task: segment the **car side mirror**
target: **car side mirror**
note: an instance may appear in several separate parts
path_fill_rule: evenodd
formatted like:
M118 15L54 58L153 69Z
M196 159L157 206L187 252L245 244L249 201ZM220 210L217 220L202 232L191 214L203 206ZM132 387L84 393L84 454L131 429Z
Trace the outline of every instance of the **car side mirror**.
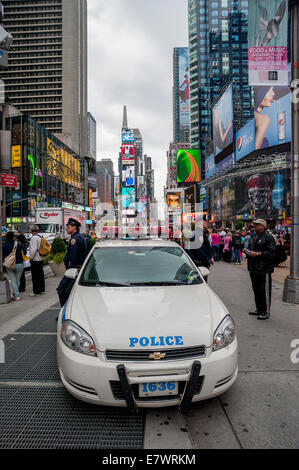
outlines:
M205 267L199 266L198 269L203 277L205 277L209 276L210 272L211 273L209 269Z
M64 274L65 277L69 279L75 280L77 278L78 274L78 269L74 268L71 268L67 270L66 271Z

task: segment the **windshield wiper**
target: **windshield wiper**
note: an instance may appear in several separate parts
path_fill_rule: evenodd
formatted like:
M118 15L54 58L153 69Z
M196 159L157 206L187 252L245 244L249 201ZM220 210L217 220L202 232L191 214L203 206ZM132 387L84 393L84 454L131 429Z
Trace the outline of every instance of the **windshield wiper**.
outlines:
M92 281L82 280L81 282L80 280L80 284L86 286L98 286L115 287L129 287L132 285L129 283L116 283L110 282L96 281Z
M173 281L153 281L138 283L133 283L130 285L135 286L164 286L183 285L192 285L194 281L195 280L190 281L186 280L187 281L175 280ZM199 278L198 278L197 281L201 279Z

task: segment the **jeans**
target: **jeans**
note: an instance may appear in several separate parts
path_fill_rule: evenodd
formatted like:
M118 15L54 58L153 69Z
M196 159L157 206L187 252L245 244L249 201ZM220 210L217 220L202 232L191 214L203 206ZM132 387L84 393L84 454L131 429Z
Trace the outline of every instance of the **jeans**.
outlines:
M233 261L234 263L238 263L241 264L241 249L238 249L234 248L233 253Z
M219 260L219 246L217 245L213 245L212 248L213 257L215 262L218 262Z
M23 263L19 264L16 264L16 266L14 270L7 269L7 274L10 280L11 280L11 284L14 298L18 298L20 297L19 288L20 279L24 268Z

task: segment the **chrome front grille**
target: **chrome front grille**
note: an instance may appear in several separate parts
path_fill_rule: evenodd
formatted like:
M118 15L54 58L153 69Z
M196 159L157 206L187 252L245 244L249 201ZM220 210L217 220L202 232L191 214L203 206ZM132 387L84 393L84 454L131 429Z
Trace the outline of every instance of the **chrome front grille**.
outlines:
M204 357L206 354L206 346L195 346L193 347L180 348L166 349L162 349L158 351L166 355L164 357L158 360L150 357L150 355L158 352L157 348L156 350L106 350L106 357L108 361L124 362L133 361L146 361L157 362L173 360L182 360L197 357Z

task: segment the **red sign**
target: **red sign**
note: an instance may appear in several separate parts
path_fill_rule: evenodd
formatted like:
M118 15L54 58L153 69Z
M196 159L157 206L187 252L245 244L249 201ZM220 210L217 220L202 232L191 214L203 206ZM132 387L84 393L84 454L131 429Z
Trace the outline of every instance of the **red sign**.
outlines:
M10 187L17 187L18 183L17 180L17 176L13 175L4 174L0 174L0 182L1 186Z

